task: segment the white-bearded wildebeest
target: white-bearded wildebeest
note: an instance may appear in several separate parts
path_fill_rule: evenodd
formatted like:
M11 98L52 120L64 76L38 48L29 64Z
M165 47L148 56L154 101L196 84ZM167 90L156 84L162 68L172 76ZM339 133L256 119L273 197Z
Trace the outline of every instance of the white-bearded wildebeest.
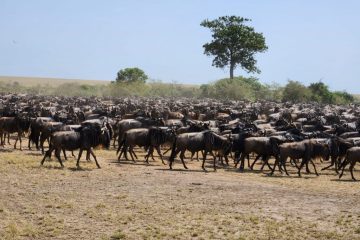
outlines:
M110 134L108 129L97 124L87 124L82 126L75 132L71 131L57 132L52 135L50 142L50 149L46 153L41 163L42 166L47 156L51 157L51 152L55 149L55 155L63 168L63 164L61 160L60 155L61 150L73 150L80 149L78 157L76 166L79 167L79 162L83 151L86 150L91 153L95 160L97 167L100 168L100 166L92 149L94 147L99 145L103 145L108 149L110 145Z
M268 169L272 170L271 166L269 165L268 160L270 156L274 155L272 151L272 147L270 143L270 138L268 137L251 137L244 139L244 144L240 159L236 161L235 168L240 160L240 170L244 170L244 163L245 157L249 155L250 153L254 153L258 154L257 158L254 161L250 168L252 170L254 165L259 158L259 157L263 157L264 162L261 168L261 171L265 165L265 164L270 168Z
M330 152L328 144L315 139L305 140L298 142L282 143L284 144L279 145L279 155L280 156L276 157L275 163L270 175L272 175L274 171L277 164L279 163L283 166L285 171L287 175L289 175L286 168L286 162L287 158L296 159L302 159L300 166L298 168L298 174L301 178L301 170L305 164L311 163L313 165L316 175L318 175L315 165L312 159L319 157L329 160Z
M160 150L160 146L168 142L172 142L175 137L175 133L172 129L164 127L152 127L148 128L141 128L131 129L126 132L123 138L123 140L119 145L117 151L119 154L118 160L120 160L122 154L124 153L125 159L128 160L127 154L128 150L133 161L135 161L133 156L137 157L133 150L134 146L143 147L149 151L145 157L145 159L148 164L148 159L150 155L152 156L154 148L156 149L160 157L163 164L164 164L163 157Z
M343 176L344 170L347 165L350 164L349 171L350 169L351 176L354 181L356 181L356 179L353 174L353 170L356 163L356 162L360 162L360 147L352 147L347 150L345 159L341 167L341 174L339 175L339 179Z
M31 143L35 144L36 145L36 149L39 150L39 141L42 129L44 124L48 122L54 122L53 118L47 117L38 117L36 118L31 120L30 127L30 132L28 144L28 148L31 149Z
M8 137L8 142L10 145L9 138L10 134L13 133L17 133L17 137L14 146L15 150L16 148L17 142L20 141L20 150L22 150L22 141L21 137L24 132L28 132L29 127L30 125L30 121L29 117L19 115L15 117L1 117L0 120L0 141L2 146L5 145L6 135L7 133Z
M138 128L148 128L152 126L164 126L164 122L163 119L159 118L160 119L156 119L144 118L140 117L136 119L125 119L118 122L116 127L118 130L118 144L119 146L122 142L124 137L125 132L131 129Z
M172 165L177 154L180 152L180 158L185 169L187 169L184 160L186 150L190 151L193 155L196 152L204 150L204 155L202 167L205 170L204 164L206 159L206 154L209 153L213 155L214 159L214 172L216 169L216 159L212 152L214 150L218 151L219 150L223 150L223 152L230 152L232 141L224 137L222 137L210 131L202 131L204 132L185 133L178 135L175 139L172 149L171 155L169 161L169 166L172 170Z

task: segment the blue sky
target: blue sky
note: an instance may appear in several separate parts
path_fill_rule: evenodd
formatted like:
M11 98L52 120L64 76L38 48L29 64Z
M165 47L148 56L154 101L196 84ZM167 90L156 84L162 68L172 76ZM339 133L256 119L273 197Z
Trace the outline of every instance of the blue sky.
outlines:
M138 67L144 70L151 78L168 82L199 84L206 83L228 76L228 69L219 69L211 66L212 58L204 55L202 45L211 40L210 31L198 25L204 18L213 19L223 15L237 15L253 19L251 24L258 31L263 33L269 48L267 52L257 55L258 66L263 72L255 75L261 82L286 84L288 79L297 80L307 84L321 80L333 90L346 90L353 93L360 93L360 13L360 1L304 0L237 0L207 0L136 0L109 0L105 1L77 0L46 1L42 0L0 0L0 75L15 76L30 76L113 80L118 70L128 67ZM234 74L249 76L243 70L237 69Z

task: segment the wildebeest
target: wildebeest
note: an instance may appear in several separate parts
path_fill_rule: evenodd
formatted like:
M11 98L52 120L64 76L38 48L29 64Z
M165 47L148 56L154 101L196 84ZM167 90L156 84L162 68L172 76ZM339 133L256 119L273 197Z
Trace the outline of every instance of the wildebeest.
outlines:
M168 141L173 141L175 134L174 130L164 127L165 128L159 127L152 127L148 128L141 128L131 129L126 132L124 136L123 142L119 144L117 152L118 153L120 152L118 159L119 161L124 152L125 159L128 160L127 153L128 151L132 159L134 162L134 156L138 158L133 150L134 146L143 147L149 151L145 157L147 164L149 156L153 154L153 150L156 149L160 157L163 164L164 164L163 157L160 150L160 146Z
M110 145L110 134L108 129L97 124L87 124L82 126L76 131L68 131L58 132L54 133L51 137L50 144L50 149L46 153L41 163L42 166L46 158L46 157L50 157L53 150L55 150L55 155L59 162L63 168L63 164L60 155L61 150L68 150L72 151L80 148L76 166L79 167L79 162L83 151L86 150L91 153L95 160L97 167L100 168L100 166L92 149L92 148L102 144L108 149Z
M186 150L190 151L193 155L196 152L204 150L204 154L202 168L205 170L204 164L206 159L206 153L212 153L213 150L222 150L225 152L230 152L232 142L226 138L218 135L210 131L202 131L204 132L185 133L178 135L175 139L172 149L171 155L169 159L169 166L172 170L172 165L177 154L180 153L180 158L185 169L187 169L184 160ZM216 160L214 155L214 170L216 170Z
M240 159L236 162L241 161L240 166L240 170L244 170L244 160L246 156L251 153L256 153L258 156L250 167L250 169L253 169L253 167L256 162L260 156L262 157L264 162L261 168L261 171L265 165L266 163L270 170L272 170L271 166L269 165L268 160L270 156L274 156L273 150L271 145L270 142L270 138L268 137L249 137L244 140L243 150L242 150ZM236 163L235 167L238 164Z
M164 126L164 121L161 119L153 119L138 117L140 118L134 119L126 119L122 120L117 123L118 135L118 143L119 145L122 143L125 132L129 130L129 129L140 128L147 128L153 126Z
M36 118L31 120L30 127L30 132L28 144L28 148L31 149L31 143L35 144L37 149L39 150L39 142L42 128L45 123L50 122L54 122L53 118L47 117L38 117Z
M8 136L8 144L9 142L9 137L11 133L17 133L17 137L14 146L15 150L16 148L17 142L20 141L20 150L22 150L22 140L21 138L23 133L28 131L30 124L30 119L27 117L19 114L15 117L1 117L0 120L0 135L1 145L5 145L5 139L6 133Z
M350 164L349 171L350 169L351 176L354 181L356 181L356 179L353 174L353 170L356 163L356 162L360 162L360 147L353 147L347 150L345 159L343 164L342 165L341 174L339 175L339 179L343 176L344 170L347 165Z
M324 143L315 139L311 139L309 140L305 140L298 142L283 143L279 147L279 156L276 157L275 163L270 175L272 175L278 163L279 164L284 167L286 174L289 175L286 168L286 163L287 157L294 160L298 159L302 159L300 166L298 168L298 174L301 178L301 170L304 165L310 163L314 166L315 174L318 175L315 165L312 160L317 157L322 157L327 160L329 159L330 153L329 147L327 143ZM279 165L279 170L281 166Z

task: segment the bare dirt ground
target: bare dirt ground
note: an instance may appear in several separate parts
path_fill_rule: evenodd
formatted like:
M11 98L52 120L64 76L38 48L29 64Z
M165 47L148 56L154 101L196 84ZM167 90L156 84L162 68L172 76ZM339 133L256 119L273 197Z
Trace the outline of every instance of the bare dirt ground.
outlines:
M207 166L208 172L201 171L201 162L187 160L189 170L184 170L180 163L176 162L173 171L168 170L168 166L164 166L159 159L147 166L143 161L143 153L138 152L139 160L135 163L123 161L117 162L114 150L96 150L101 169L97 169L94 162L81 161L81 170L75 169L75 159L71 157L65 163L65 168L59 168L59 164L54 158L40 167L41 154L35 150L14 150L8 145L4 148L0 148L0 239L360 239L360 182L352 182L347 171L341 182L332 170L320 172L321 176L303 174L303 178L298 178L292 167L291 177L283 176L278 172L273 178L260 171L239 173L233 167L219 168L217 172L213 172L210 161ZM318 171L326 163L318 163ZM360 178L360 172L356 171L355 177Z

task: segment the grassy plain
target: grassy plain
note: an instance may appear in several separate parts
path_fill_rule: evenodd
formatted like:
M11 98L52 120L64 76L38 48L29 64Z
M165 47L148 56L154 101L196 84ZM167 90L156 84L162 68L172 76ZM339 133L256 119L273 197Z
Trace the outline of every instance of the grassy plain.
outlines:
M201 162L187 160L189 170L184 170L179 162L175 163L173 172L158 159L148 165L144 164L142 151L138 150L139 159L136 163L124 161L117 162L114 149L108 150L95 150L102 169L97 169L94 162L81 161L81 170L75 169L75 159L71 157L64 163L65 168L59 168L59 163L54 159L46 161L44 166L40 167L41 154L35 150L15 150L8 145L0 149L0 239L187 239L360 239L360 186L358 182L352 182L347 172L340 182L332 170L321 172L320 176L304 174L302 178L298 178L293 170L289 178L278 173L272 178L259 171L239 173L232 167L219 168L217 172L213 172L210 161L207 166L208 172L201 171ZM318 170L326 163L317 163ZM356 170L356 177L360 180L360 172Z
M8 83L13 85L16 81L20 86L29 87L38 86L36 85L44 86L48 85L54 87L67 83L87 84L92 85L105 85L109 83L111 81L105 80L91 80L71 79L53 78L31 77L24 77L4 76L0 76L0 82L7 84Z

